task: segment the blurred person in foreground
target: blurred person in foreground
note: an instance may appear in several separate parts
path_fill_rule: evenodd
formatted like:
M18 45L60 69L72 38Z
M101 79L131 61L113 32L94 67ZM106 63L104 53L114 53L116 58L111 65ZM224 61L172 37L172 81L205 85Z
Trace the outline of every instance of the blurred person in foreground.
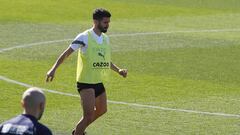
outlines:
M43 91L38 88L29 88L23 93L21 102L23 109L24 110L22 114L15 117L1 124L0 125L0 135L52 135L52 134L49 128L38 122L41 118L45 109L46 99L44 94Z

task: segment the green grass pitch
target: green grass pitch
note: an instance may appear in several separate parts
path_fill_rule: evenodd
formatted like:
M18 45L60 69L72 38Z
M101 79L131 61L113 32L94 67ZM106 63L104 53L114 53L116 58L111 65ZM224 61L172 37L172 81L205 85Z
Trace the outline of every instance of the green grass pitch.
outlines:
M91 14L94 8L104 7L110 10L112 15L109 31L113 62L129 71L129 77L124 79L113 73L110 80L105 83L109 100L127 103L129 104L118 104L110 102L108 106L108 113L99 119L87 129L89 135L135 135L214 135L236 135L240 133L240 14L240 2L236 0L120 0L106 0L102 1L96 0L33 0L0 0L0 76L30 85L76 95L75 81L77 53L73 54L58 70L54 82L45 84L45 75L60 53L70 44L72 39L79 33L92 26ZM45 92L47 97L47 106L41 122L51 128L55 135L69 135L82 114L79 97L75 97ZM26 87L0 79L0 123L22 112L20 102L22 92L27 88ZM38 43L38 45L26 47L22 47L4 51L4 49L22 45L28 45L32 43ZM52 43L46 41L65 40ZM184 110L191 110L185 113Z

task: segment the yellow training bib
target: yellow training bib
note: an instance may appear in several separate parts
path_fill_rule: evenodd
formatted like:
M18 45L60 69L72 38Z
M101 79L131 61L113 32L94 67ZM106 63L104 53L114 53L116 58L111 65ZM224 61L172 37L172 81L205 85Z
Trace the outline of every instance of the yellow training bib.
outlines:
M77 74L77 82L93 84L97 83L101 83L108 75L109 70L111 65L111 50L109 45L106 40L107 36L106 34L102 33L103 35L103 42L102 44L98 44L92 36L90 32L88 32L88 47L84 53L79 50L78 55Z

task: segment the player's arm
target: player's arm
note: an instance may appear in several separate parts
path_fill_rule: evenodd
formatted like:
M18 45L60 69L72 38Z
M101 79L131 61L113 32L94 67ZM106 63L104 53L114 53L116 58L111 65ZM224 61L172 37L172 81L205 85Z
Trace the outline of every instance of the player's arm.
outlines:
M67 57L75 51L70 47L68 47L59 57L55 63L52 67L47 73L46 78L46 82L52 81L54 77L56 69L60 66Z
M126 76L127 78L127 71L128 73L127 69L121 69L116 65L111 62L111 69L119 74L125 78Z

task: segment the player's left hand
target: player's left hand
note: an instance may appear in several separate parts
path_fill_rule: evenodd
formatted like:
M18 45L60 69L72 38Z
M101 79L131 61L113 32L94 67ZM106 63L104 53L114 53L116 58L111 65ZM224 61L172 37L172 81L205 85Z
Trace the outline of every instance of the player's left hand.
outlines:
M127 69L120 69L119 72L119 74L125 78L127 77L127 73L128 73Z

